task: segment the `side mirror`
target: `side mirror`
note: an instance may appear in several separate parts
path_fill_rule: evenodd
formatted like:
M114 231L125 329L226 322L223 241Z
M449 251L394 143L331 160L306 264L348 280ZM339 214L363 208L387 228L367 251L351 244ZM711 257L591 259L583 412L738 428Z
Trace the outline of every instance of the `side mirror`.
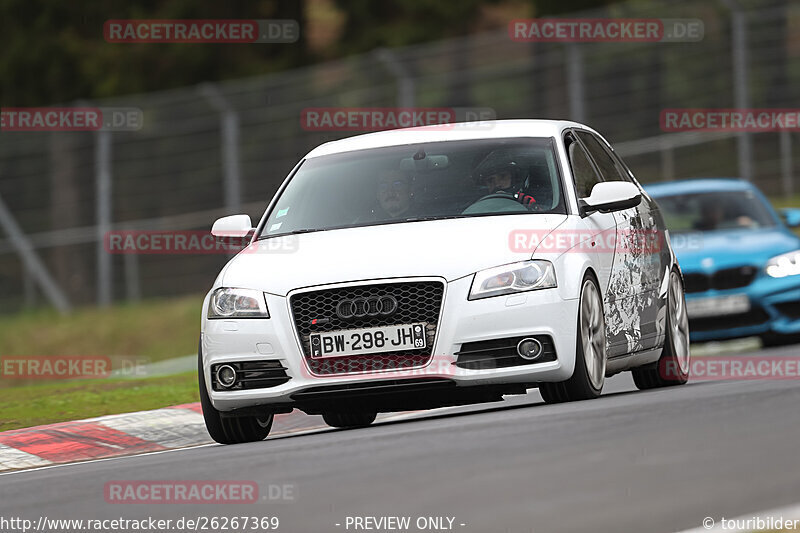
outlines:
M788 208L780 210L780 212L787 226L791 228L795 228L800 227L800 209L796 208Z
M589 214L595 211L606 213L628 209L638 206L641 202L642 196L641 192L637 186L629 182L616 182L602 182L595 185L592 190L590 196L579 201L579 205L583 214Z
M249 215L243 214L237 215L227 216L216 220L213 225L210 233L216 237L243 237L253 230L252 223Z

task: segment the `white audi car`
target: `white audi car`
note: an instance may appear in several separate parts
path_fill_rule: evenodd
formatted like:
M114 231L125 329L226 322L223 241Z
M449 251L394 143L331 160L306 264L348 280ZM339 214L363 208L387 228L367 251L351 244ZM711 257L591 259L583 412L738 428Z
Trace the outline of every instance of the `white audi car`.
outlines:
M595 130L574 122L542 120L510 120L476 124L455 124L374 133L323 144L302 159L283 182L255 229L245 214L216 220L211 233L217 236L253 233L249 245L226 264L204 301L198 366L201 403L211 438L224 444L261 440L269 434L274 414L296 409L321 416L334 428L370 425L378 412L413 410L491 401L537 387L547 403L589 399L600 396L606 377L630 369L639 389L686 383L689 370L689 336L682 277L657 205L653 202L609 144Z

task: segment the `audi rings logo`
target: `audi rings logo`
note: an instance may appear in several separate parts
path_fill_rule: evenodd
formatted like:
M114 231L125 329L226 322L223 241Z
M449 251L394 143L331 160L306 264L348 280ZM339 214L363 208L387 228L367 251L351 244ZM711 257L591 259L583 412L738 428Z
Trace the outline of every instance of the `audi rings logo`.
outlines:
M389 316L395 313L398 308L398 302L393 296L385 295L383 296L360 297L342 300L337 304L336 311L338 318L345 319L385 316Z

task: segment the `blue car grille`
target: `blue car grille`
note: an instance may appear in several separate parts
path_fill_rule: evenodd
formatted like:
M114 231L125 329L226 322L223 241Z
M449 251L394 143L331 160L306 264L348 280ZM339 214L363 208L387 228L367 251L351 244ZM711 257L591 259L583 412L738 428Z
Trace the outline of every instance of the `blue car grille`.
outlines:
M782 314L791 319L800 319L800 300L795 302L784 302L773 304L776 309Z
M753 307L749 312L731 315L726 315L689 319L689 327L691 332L704 332L737 328L756 326L764 324L770 320L769 314L763 309L759 307Z
M699 273L690 273L684 274L685 293L695 293L704 292L712 289L719 290L725 290L745 287L751 284L757 275L758 269L752 266L744 266L719 270L711 274Z

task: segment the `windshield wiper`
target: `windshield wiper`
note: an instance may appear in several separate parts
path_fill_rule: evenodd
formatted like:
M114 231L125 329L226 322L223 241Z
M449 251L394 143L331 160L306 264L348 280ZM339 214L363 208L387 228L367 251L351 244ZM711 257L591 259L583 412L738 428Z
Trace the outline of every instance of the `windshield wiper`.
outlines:
M283 235L293 235L298 234L309 233L318 231L322 231L319 229L312 229L306 228L304 229L294 230L290 232L282 234Z
M279 233L271 235L264 235L260 236L257 240L262 240L277 237L282 237L290 235L295 235L299 234L310 233L320 231L325 231L321 229L315 229L303 228L305 229L294 230L290 232Z
M427 221L436 220L457 219L462 218L467 218L469 215L452 215L448 216L429 216L409 217L404 219L403 221L406 222Z

